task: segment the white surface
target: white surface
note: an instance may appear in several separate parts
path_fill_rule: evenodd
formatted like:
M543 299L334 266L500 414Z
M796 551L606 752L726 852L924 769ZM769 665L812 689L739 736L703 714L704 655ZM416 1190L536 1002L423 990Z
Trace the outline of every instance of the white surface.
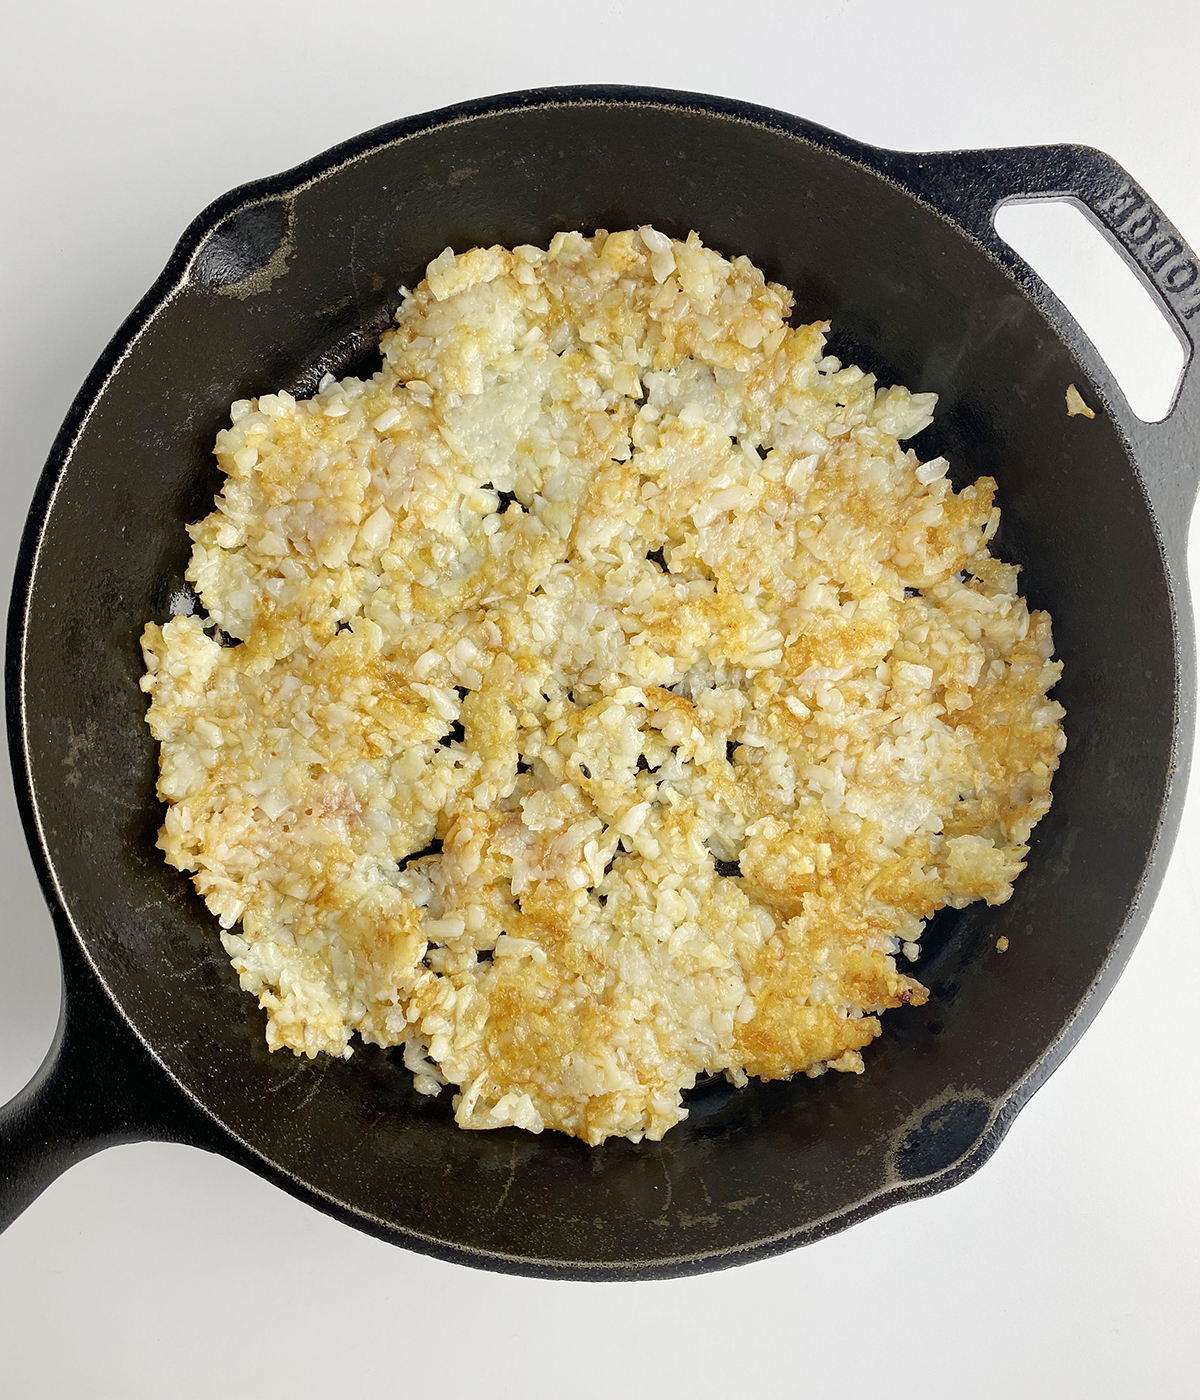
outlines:
M995 213L995 229L1058 292L1106 362L1134 412L1149 423L1162 420L1171 410L1186 361L1185 344L1178 330L1137 278L1129 274L1122 256L1081 209L1067 200L1007 203Z
M660 1396L821 1393L834 1385L877 1385L887 1397L1116 1397L1196 1394L1192 1338L1200 1278L1200 1213L1194 1188L1200 1141L1190 989L1200 975L1200 788L1194 779L1181 838L1154 915L1125 976L1078 1049L1020 1117L997 1156L967 1184L776 1260L692 1280L644 1285L561 1285L489 1275L409 1255L333 1222L228 1163L182 1148L148 1145L112 1150L71 1170L0 1239L0 1383L12 1397L163 1397L422 1393L592 1397L635 1384ZM21 523L40 466L71 398L111 334L160 270L178 234L207 202L238 182L281 170L375 124L473 96L548 83L627 82L710 91L781 107L877 144L928 149L1076 140L1108 150L1153 194L1195 248L1200 245L1194 66L1200 32L1194 0L1020 0L985 8L955 0L638 3L417 6L364 0L354 6L246 0L191 6L119 1L5 7L2 323L0 583L6 597ZM51 931L26 854L5 772L0 797L0 1099L30 1077L51 1039L59 992ZM270 1276L255 1243L289 1241L282 1273ZM336 45L352 16L363 27L347 53Z

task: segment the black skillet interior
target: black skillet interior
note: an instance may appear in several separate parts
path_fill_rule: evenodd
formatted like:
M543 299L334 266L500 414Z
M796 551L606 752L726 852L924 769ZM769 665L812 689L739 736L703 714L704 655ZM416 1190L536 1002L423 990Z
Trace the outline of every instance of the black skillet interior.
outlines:
M398 1242L490 1267L598 1278L689 1273L788 1247L961 1174L995 1146L1010 1114L1063 1047L1054 1048L1114 956L1147 873L1189 713L1175 698L1190 676L1190 641L1176 638L1171 579L1125 436L1128 412L1087 347L1073 352L1011 274L949 220L878 172L891 158L791 119L711 101L608 92L493 100L434 123L410 122L222 204L226 222L197 221L169 278L140 310L141 332L85 393L92 415L59 445L68 461L41 536L29 535L30 587L16 720L24 740L47 881L115 1002L166 1070L222 1127L208 1138L319 1205ZM932 990L929 1005L888 1014L865 1073L696 1093L691 1118L660 1144L612 1142L597 1150L555 1135L461 1133L446 1102L420 1099L395 1055L364 1047L344 1062L267 1054L260 1012L239 990L204 906L156 851L155 753L143 721L138 638L145 620L166 618L189 554L184 524L206 513L219 480L209 449L233 399L288 386L307 392L325 368L371 372L374 343L398 296L446 245L546 243L556 230L645 224L741 253L796 291L796 320L832 318L832 348L881 378L940 393L939 419L915 444L924 458L944 452L960 485L985 472L997 477L1004 517L996 552L1023 565L1026 596L1054 616L1070 745L1026 872L1007 906L938 917L917 972ZM1095 421L1067 417L1063 394L1074 381L1100 410ZM82 976L70 996L103 999L95 980Z

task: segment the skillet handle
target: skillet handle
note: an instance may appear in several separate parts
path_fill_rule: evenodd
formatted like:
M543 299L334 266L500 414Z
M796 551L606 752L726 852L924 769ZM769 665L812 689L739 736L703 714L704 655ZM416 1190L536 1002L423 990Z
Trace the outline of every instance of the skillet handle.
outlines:
M1114 159L1094 148L1065 144L900 156L893 173L907 188L964 228L1006 266L1051 319L1086 364L1095 354L1077 322L1037 275L994 230L994 213L1004 203L1065 198L1082 209L1125 259L1171 319L1188 357L1174 404L1164 420L1148 424L1135 415L1110 375L1099 385L1117 426L1130 442L1169 558L1179 562L1185 557L1188 527L1200 477L1200 371L1196 346L1200 332L1200 259L1153 201Z
M64 986L59 1021L53 1044L32 1082L0 1109L0 1231L4 1230L47 1186L70 1166L107 1146L146 1140L177 1141L221 1151L223 1134L189 1101L136 1038L86 964L72 936L59 934Z

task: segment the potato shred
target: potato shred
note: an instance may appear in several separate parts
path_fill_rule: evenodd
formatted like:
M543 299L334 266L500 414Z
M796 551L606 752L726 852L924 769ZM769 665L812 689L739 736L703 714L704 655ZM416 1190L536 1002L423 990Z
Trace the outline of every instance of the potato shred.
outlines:
M149 726L161 747L162 849L208 902L243 988L260 1000L270 1047L349 1056L352 1038L400 1047L422 1094L453 1086L456 1121L465 1128L558 1129L596 1145L609 1136L656 1139L687 1114L682 1095L702 1074L769 1078L861 1069L881 1011L927 998L896 960L917 958L923 924L939 907L1008 900L1064 745L1049 616L1026 609L1014 568L988 553L999 518L989 477L955 493L942 458L924 462L898 444L930 423L935 396L889 387L824 353L825 323L790 328L791 294L749 263L648 228L438 256L382 341L383 368L369 380L326 378L310 401L279 393L236 402L215 450L227 479L212 514L194 526L189 578L203 606L144 629Z

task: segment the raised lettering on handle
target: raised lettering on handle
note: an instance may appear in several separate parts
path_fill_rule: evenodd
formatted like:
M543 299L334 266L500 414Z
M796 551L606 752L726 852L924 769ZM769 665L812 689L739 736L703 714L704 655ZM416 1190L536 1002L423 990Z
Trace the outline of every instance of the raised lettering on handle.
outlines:
M1092 207L1149 279L1178 318L1188 322L1200 312L1200 270L1181 237L1173 227L1130 180L1122 177L1108 195L1097 200Z

